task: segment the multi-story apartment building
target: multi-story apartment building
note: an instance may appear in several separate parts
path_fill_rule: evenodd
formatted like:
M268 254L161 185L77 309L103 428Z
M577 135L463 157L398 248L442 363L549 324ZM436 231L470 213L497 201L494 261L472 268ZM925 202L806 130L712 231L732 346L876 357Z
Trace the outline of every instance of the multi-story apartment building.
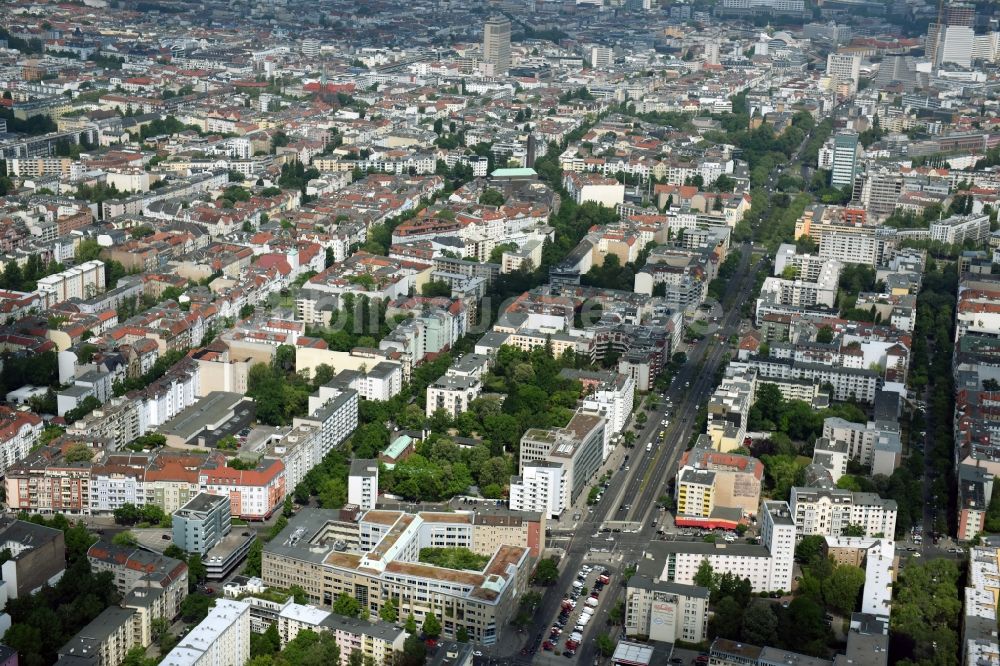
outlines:
M868 233L826 233L820 238L819 257L832 259L847 264L861 264L871 266L882 265L888 250L894 245L889 239L880 237L873 227Z
M759 374L758 383L795 379L821 384L828 383L834 388L833 399L841 401L853 399L872 404L879 386L880 378L878 373L867 368L840 367L823 363L812 363L786 359L752 357L745 361L731 361L730 365L734 372L743 372L749 369L756 369Z
M624 202L625 187L615 179L588 173L571 173L564 173L563 185L577 204L588 202L593 202L609 208L614 208Z
M279 459L263 458L254 470L237 470L227 466L225 457L219 454L210 455L165 453L149 454L103 454L91 463L67 463L56 449L45 447L35 451L8 471L5 481L8 505L18 510L75 514L102 514L111 512L128 502L139 505L154 504L168 513L174 512L200 492L229 496L233 516L255 520L270 515L285 498L285 468Z
M181 639L179 643L160 662L166 666L202 666L210 664L229 665L238 665L247 663L250 658L250 603L229 599L219 599L209 611L206 618Z
M677 502L676 521L678 525L697 525L734 528L741 519L755 514L759 505L763 476L763 464L755 458L732 453L724 453L702 446L708 443L700 439L698 445L683 454L679 463L675 493Z
M515 526L496 525L498 516L481 524L477 515L462 512L409 514L393 511L368 511L358 521L358 547L351 547L331 535L337 512L304 508L290 522L288 527L264 548L262 571L265 584L279 587L302 586L312 602L329 606L342 592L356 599L374 617L390 598L402 616L412 613L419 624L431 612L441 620L443 636L453 637L463 628L473 641L488 644L496 643L500 629L516 611L518 598L526 589L533 562L532 550L539 545L545 517L528 518L536 526L524 532L522 516L506 515L501 523L519 523ZM450 570L419 562L420 548L462 546L490 555L490 560L482 572ZM494 543L495 534L502 534L503 544L488 553L481 546ZM520 543L514 543L512 527L526 538ZM482 529L487 536L477 536Z
M0 545L10 553L10 557L0 567L0 591L7 599L18 599L33 594L46 585L54 585L65 572L65 540L63 530L37 525L27 521L15 520L0 531ZM5 621L8 626L11 618L0 616L0 622Z
M67 178L72 181L82 177L84 173L83 163L68 157L39 157L35 158L16 158L8 160L8 167L11 174L20 178L35 178L54 175Z
M376 622L337 615L318 608L291 603L281 609L276 622L282 645L295 638L300 631L328 632L333 635L340 651L339 666L348 666L353 653L358 652L365 658L372 659L378 666L391 666L397 652L401 652L406 635L403 629L381 621Z
M31 411L15 411L5 407L0 409L0 474L28 455L31 450L37 443L42 430L42 419Z
M188 566L180 560L137 548L125 548L100 540L89 548L87 556L92 568L96 572L107 571L112 573L115 587L128 601L137 590L150 599L155 598L156 616L171 620L179 614L182 602L188 596Z
M125 397L114 397L100 407L67 427L67 435L78 437L88 436L105 442L113 449L120 450L145 433L141 403Z
M142 630L137 631L137 625L141 628L141 623L137 622L138 612L132 608L112 606L105 610L83 628L59 650L59 664L73 664L77 663L94 664L98 666L111 666L123 663L128 652L135 646L145 647L150 641L142 642L143 634Z
M655 562L641 559L636 573L627 582L625 609L625 632L628 637L642 636L654 641L673 643L680 641L702 642L707 635L709 592L706 588L663 581L656 577Z
M314 396L310 397L309 416L293 418L293 426L311 426L318 429L320 458L336 447L340 446L354 431L358 425L358 392L352 389L333 389L328 399L321 391L319 395L319 404L314 407L313 402Z
M863 536L893 538L895 534L897 509L895 500L886 500L873 493L854 492L833 488L814 488L792 487L790 503L798 533L803 536L813 535L840 536L847 527L863 530Z
M995 662L1000 654L1000 644L996 628L999 617L997 591L1000 587L1000 548L985 546L973 547L969 553L968 575L964 595L961 650L963 664L969 665Z
M265 456L281 459L285 469L285 481L286 489L291 493L304 478L307 473L321 461L323 456L320 450L320 432L318 428L312 425L302 424L280 431L278 440L270 442L264 452Z
M512 476L510 484L509 506L512 510L544 513L549 518L558 517L570 504L569 491L570 485L566 476L566 469L561 463L544 460L539 460L525 463L520 470L520 475Z
M379 487L378 480L379 464L378 460L353 459L351 463L348 479L348 503L358 506L364 512L375 508Z
M103 262L98 260L93 260L51 275L39 279L37 283L37 289L46 296L48 306L63 302L72 298L88 299L104 291L105 287L105 266Z
M426 415L429 419L438 410L443 410L453 419L463 412L468 411L471 402L478 398L482 392L482 383L478 377L458 376L445 374L427 388L426 405Z
M232 468L217 461L209 461L199 472L199 487L209 494L229 496L232 507L232 514L246 520L262 520L268 518L281 504L285 496L286 489L283 463L279 460L262 459L255 470L240 470Z
M796 253L794 246L784 245L779 249L775 264L775 277L767 277L762 286L758 302L765 301L797 307L809 307L820 306L832 308L836 301L841 265L840 261Z
M931 240L947 244L962 244L968 241L980 245L986 242L990 234L990 222L989 215L979 214L980 215L954 216L931 223L929 234Z
M635 380L632 375L613 371L593 372L564 369L559 373L561 377L580 381L584 387L584 393L580 405L586 411L602 415L607 421L606 427L611 439L622 432L630 417L634 408ZM614 448L610 447L603 453L605 460Z

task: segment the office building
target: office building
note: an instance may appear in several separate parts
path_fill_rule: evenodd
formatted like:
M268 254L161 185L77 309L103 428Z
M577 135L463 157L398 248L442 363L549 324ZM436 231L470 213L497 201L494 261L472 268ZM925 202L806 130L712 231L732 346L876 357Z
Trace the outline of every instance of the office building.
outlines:
M937 66L947 64L953 64L967 68L971 66L974 41L975 9L973 5L962 2L950 2L942 7L941 21L929 23L927 38L925 44L925 52L932 65Z
M230 500L228 496L213 495L201 492L172 515L173 543L188 553L197 553L203 556L220 542L231 531L231 515Z
M351 463L348 480L348 503L358 506L361 510L366 511L375 508L378 492L379 461L372 459L354 459Z
M579 410L564 428L530 429L522 436L520 448L520 469L524 470L527 464L536 461L544 461L563 466L563 483L568 483L570 503L575 501L584 490L603 460L602 454L606 435L606 420L599 415ZM565 489L560 487L559 492L566 493ZM545 504L552 503L546 499Z
M511 67L511 22L502 16L493 16L484 24L483 52L484 62L492 67L491 75L505 75Z
M830 53L828 56L826 73L830 80L831 87L837 94L838 98L851 97L857 92L860 73L861 55L854 53Z
M838 188L846 186L853 187L858 168L860 144L858 133L844 131L837 133L834 137L834 147L832 159L832 166L831 185Z
M614 49L603 46L593 46L590 52L590 61L591 67L598 69L610 67L614 60Z
M526 591L530 574L544 536L544 515L512 512L495 506L475 512L422 512L413 514L396 511L373 510L362 514L353 527L342 522L338 511L303 508L283 531L263 548L262 577L267 586L286 588L300 584L312 603L329 606L343 593L355 598L373 618L389 599L396 605L400 618L413 613L418 625L433 612L441 621L443 637L452 638L463 628L472 641L491 645L516 612L519 597ZM465 547L490 558L482 571L457 571L419 562L420 549L428 547ZM340 538L340 529L355 529L356 545Z
M250 660L250 603L228 599L219 599L209 611L208 616L181 639L175 648L162 659L160 666L241 666Z

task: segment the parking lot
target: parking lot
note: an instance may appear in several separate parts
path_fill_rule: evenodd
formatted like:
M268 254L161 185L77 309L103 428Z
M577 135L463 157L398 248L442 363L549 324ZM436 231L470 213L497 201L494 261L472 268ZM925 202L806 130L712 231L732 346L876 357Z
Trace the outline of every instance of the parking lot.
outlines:
M583 564L570 589L566 590L560 609L552 621L540 634L539 650L533 661L544 664L558 656L570 659L575 658L577 649L584 641L591 640L605 628L609 605L613 600L613 575L609 568L595 564Z

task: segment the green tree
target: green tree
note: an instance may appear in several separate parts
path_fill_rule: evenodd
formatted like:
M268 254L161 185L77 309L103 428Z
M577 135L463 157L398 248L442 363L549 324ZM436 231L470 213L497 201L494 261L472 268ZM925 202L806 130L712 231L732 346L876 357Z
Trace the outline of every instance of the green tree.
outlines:
M112 538L112 543L120 547L127 548L135 547L138 543L138 541L134 533L126 530L115 534Z
M742 625L743 609L732 597L724 597L716 604L711 623L712 635L733 640L739 640Z
M388 599L381 607L379 611L379 618L386 622L395 623L398 619L398 608L392 599Z
M404 627L405 631L411 636L416 634L417 632L416 620L412 612L408 614Z
M498 207L503 205L505 203L505 199L502 193L494 189L486 188L479 198L479 203L485 205Z
M64 454L64 460L69 463L78 462L88 462L92 460L94 456L94 450L84 443L77 443L79 444L74 444L67 448Z
M773 645L778 625L778 620L773 611L770 603L759 600L749 604L743 615L741 634L743 641L757 645Z
M699 565L693 580L694 584L707 589L711 591L717 589L716 579L711 564L706 558Z
M595 645L602 656L606 657L610 657L614 652L616 645L615 641L606 633L602 633L595 638Z
M89 261L100 259L101 248L96 239L85 239L80 242L76 249L75 258L78 263L83 263Z
M866 529L863 525L849 524L843 528L842 527L841 536L852 537L863 537L867 535Z
M250 657L267 656L275 654L280 651L280 637L277 627L277 623L272 623L265 632L259 634L251 632L250 637Z
M215 601L212 597L199 593L193 593L186 597L181 605L181 617L185 622L192 623L199 623L206 617L210 608L214 605Z
M397 663L398 666L424 666L426 659L426 646L420 638L414 634L410 634L404 641L403 652Z
M831 327L827 325L823 325L817 332L816 341L820 343L828 344L833 341L833 331Z
M261 573L263 542L258 539L255 539L248 552L244 573L249 576L255 576L259 577Z
M451 287L446 282L438 280L431 280L422 285L421 290L421 295L428 298L435 297L450 297L452 293Z
M423 634L428 638L436 639L440 636L441 630L441 623L435 614L429 612L425 617L422 627Z
M829 606L839 611L843 614L848 615L855 609L859 593L865 581L865 572L861 568L850 565L839 565L834 570L831 576L822 582L823 598Z
M362 617L362 613L363 609L357 599L342 592L335 601L332 608L333 612L337 614L349 617Z
M795 556L796 560L803 564L809 564L822 556L824 551L825 539L822 535L809 535L803 537L795 549Z
M539 585L549 585L553 584L558 580L559 574L557 563L551 558L546 558L539 561L534 574L534 582Z
M200 554L196 553L190 555L187 561L188 566L189 586L195 586L205 581L207 577L207 568L204 564Z

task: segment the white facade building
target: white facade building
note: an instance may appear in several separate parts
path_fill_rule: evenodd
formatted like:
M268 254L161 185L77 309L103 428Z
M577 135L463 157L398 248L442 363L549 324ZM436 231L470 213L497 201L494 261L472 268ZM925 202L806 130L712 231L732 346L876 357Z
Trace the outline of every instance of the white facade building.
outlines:
M426 405L426 415L429 419L438 409L442 409L453 418L468 410L470 403L481 395L483 385L478 377L446 375L427 388Z
M802 536L814 535L839 536L849 526L863 529L866 537L881 537L894 538L897 508L895 500L885 500L873 493L854 492L837 489L792 487L790 503L798 532Z
M37 282L37 288L39 292L45 295L49 305L63 302L72 298L77 298L85 300L105 291L105 266L103 262L98 260L92 260L65 270L61 272L41 278Z
M582 400L581 407L587 411L599 413L606 419L606 433L603 459L607 460L614 448L612 438L622 432L633 410L635 387L635 380L631 375L619 373L613 381L603 382L591 393L585 396Z
M522 466L521 475L511 478L509 505L512 510L544 513L549 518L559 517L570 503L570 485L567 478L567 471L561 463L546 461L533 461Z
M377 460L365 459L353 459L351 465L348 478L348 503L357 505L363 510L367 511L375 508L378 492L378 482L379 464Z
M219 599L206 618L181 639L180 643L160 662L164 666L243 666L250 658L250 603L228 599Z
M702 562L707 560L715 573L731 573L741 578L749 579L754 592L791 590L796 532L791 512L786 502L768 501L761 504L761 545L731 544L677 541L654 541L649 544L646 557L655 560L660 572L656 577L660 580L693 586L695 576Z
M832 86L836 89L843 89L847 96L857 93L860 71L861 55L851 53L830 53L828 56L826 74L830 77Z

